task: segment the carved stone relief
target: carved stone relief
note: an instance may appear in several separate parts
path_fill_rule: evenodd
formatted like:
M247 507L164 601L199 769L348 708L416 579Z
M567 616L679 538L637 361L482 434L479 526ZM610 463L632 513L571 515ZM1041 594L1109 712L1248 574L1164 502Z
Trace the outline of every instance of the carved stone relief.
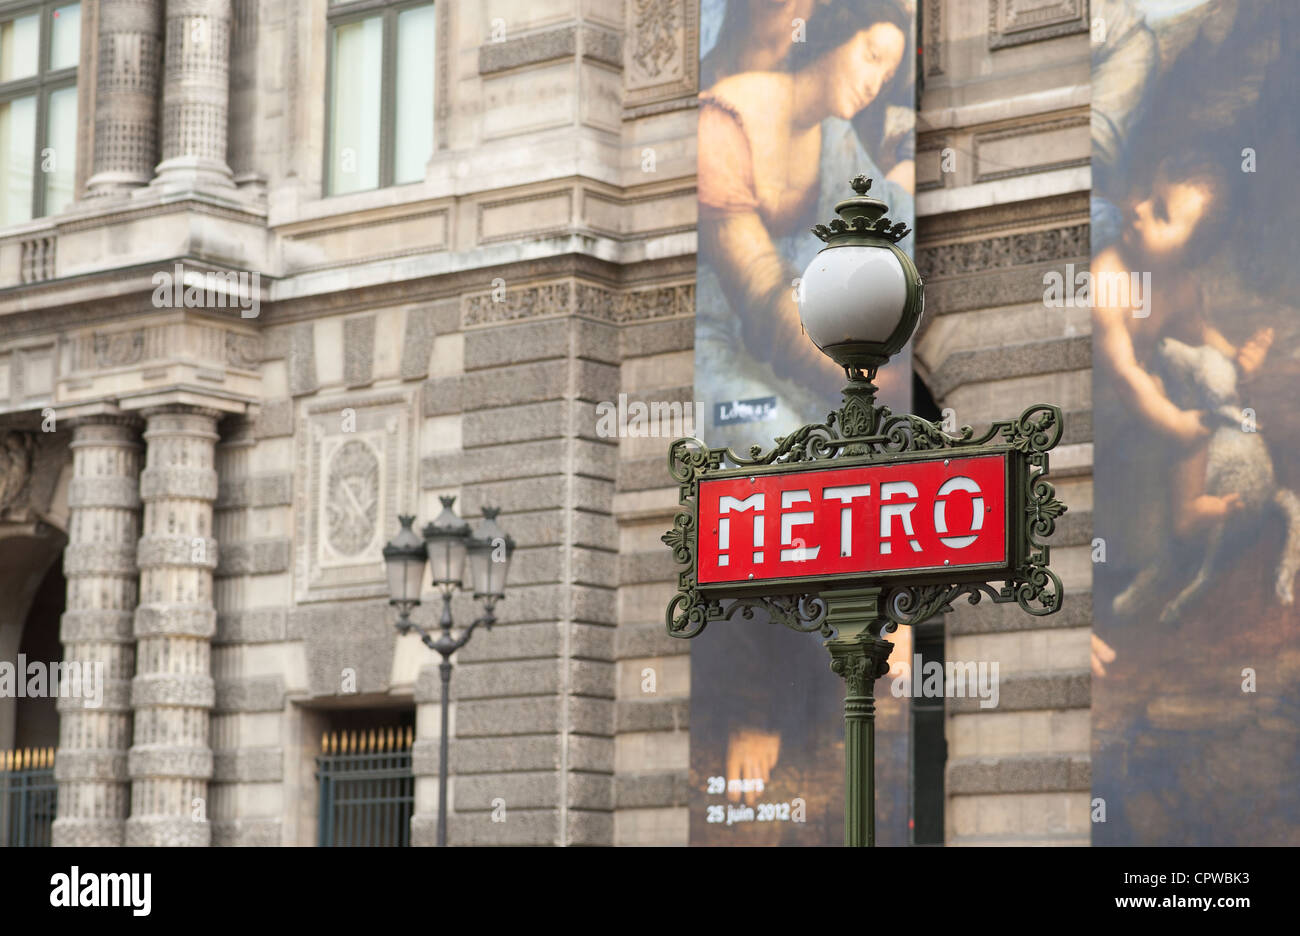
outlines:
M693 99L698 83L698 17L696 0L627 0L624 51L625 110L632 111L686 97Z
M26 502L23 497L31 472L35 439L30 433L10 431L0 434L0 517Z
M619 324L694 314L695 283L686 283L629 291L620 291L585 283L559 282L464 296L463 323L466 327L563 314L575 314Z
M322 504L325 514L325 546L336 555L348 559L361 555L373 541L378 528L378 507L381 485L380 459L375 450L365 441L355 439L344 442L334 450L325 473L327 495Z
M1088 31L1088 0L989 0L989 49L994 50Z
M296 439L295 508L297 527L294 542L295 594L299 602L384 596L387 591L382 555L383 544L397 529L397 514L414 508L403 493L414 489L414 434L417 405L409 392L355 395L304 403Z

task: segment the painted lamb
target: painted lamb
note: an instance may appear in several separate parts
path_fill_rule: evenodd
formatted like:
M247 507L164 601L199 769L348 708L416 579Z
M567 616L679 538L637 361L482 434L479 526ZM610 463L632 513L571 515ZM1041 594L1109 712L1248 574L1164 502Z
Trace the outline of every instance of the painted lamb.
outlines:
M1237 389L1238 372L1235 363L1221 351L1208 345L1195 347L1165 336L1156 347L1170 400L1185 408L1205 411L1210 431L1204 493L1216 496L1239 495L1241 507L1218 520L1208 533L1204 558L1194 578L1169 603L1160 617L1161 624L1173 624L1210 584L1213 576L1226 562L1226 543L1248 541L1273 509L1282 515L1288 532L1276 569L1275 594L1282 605L1294 603L1294 579L1300 568L1300 498L1292 491L1278 486L1268 448L1259 432L1247 431ZM1120 615L1134 614L1144 594L1174 576L1178 570L1174 549L1165 549L1160 559L1140 572L1131 585L1113 601L1113 610Z

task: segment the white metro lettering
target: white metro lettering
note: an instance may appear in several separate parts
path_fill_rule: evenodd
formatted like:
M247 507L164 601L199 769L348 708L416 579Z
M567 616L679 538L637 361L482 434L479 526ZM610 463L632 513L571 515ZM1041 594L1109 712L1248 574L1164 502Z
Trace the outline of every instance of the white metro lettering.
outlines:
M800 511L792 513L783 513L781 517L781 546L786 547L793 547L793 527L812 524L814 520L813 511ZM804 561L815 559L820 551L820 546L809 549L801 545L793 548L783 548L780 553L780 561ZM789 510L794 504L805 501L812 502L809 489L782 492L781 506L783 511Z
M893 534L893 517L901 518L903 531L908 535L911 548L914 552L921 552L921 546L915 535L910 514L917 504L918 492L917 486L907 481L885 482L881 487L880 536L880 554L885 555L892 553L892 544L889 539ZM911 499L910 502L884 504L896 494L901 494Z
M963 459L918 459L895 463L739 475L700 482L697 520L700 524L698 582L756 582L778 578L904 572L954 567L993 568L1010 562L1007 527L1008 460L1001 454Z
M719 514L725 514L731 511L755 511L752 518L752 541L754 549L753 563L762 563L763 529L763 514L765 495L760 492L742 500L731 496L723 496L719 503ZM719 521L718 535L719 539L719 551L717 562L719 566L729 565L729 556L725 551L730 548L730 517L722 516Z
M840 514L840 557L848 557L852 555L852 525L851 520L852 512L851 503L854 498L870 496L871 488L870 484L828 487L823 489L823 499L828 500L838 500L843 504Z
M937 498L934 505L934 521L936 531L941 534L948 533L945 496L955 491L965 491L977 496L971 497L972 517L970 527L973 532L969 535L961 536L940 536L940 542L951 548L964 548L975 542L983 525L984 502L979 485L971 477L957 476L949 479L939 488Z

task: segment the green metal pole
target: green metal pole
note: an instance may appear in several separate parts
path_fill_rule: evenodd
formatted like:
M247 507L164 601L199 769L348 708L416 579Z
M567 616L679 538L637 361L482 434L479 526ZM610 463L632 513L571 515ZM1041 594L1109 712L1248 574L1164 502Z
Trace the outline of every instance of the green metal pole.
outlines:
M874 726L874 681L888 671L888 658L894 645L879 636L886 621L880 613L882 589L871 587L828 591L821 594L828 607L828 622L837 633L824 644L832 655L831 670L845 680L845 845L851 847L875 847Z

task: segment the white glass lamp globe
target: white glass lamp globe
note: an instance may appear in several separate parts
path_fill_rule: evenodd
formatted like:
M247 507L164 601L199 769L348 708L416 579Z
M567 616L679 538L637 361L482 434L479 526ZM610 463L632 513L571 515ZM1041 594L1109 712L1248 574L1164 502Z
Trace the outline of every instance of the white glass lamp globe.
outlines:
M917 327L923 308L923 282L913 262L896 244L909 233L905 224L885 217L888 206L882 201L867 195L872 180L857 175L850 183L857 196L836 203L838 218L825 225L817 225L812 232L827 244L808 264L799 283L798 298L803 329L822 352L849 371L865 371L869 375L904 347Z
M890 249L872 246L846 245L823 250L815 256L803 274L801 316L807 335L824 351L834 346L857 342L886 343L902 321L908 301L907 279L903 266Z

